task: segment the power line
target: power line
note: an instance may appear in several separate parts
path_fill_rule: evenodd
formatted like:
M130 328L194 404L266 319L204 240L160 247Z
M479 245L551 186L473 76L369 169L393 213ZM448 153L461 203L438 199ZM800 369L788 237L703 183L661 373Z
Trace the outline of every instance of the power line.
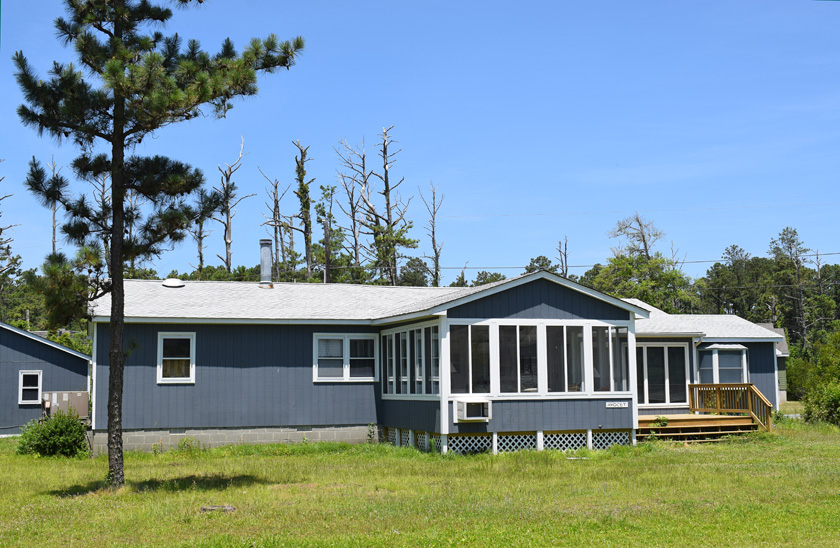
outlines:
M834 203L791 204L747 205L729 206L685 208L649 209L637 210L641 213L689 212L727 211L736 210L793 208L838 206L840 203ZM489 213L458 215L439 215L438 218L471 218L494 217L545 217L567 215L600 215L604 214L617 215L627 214L627 210L593 210L589 211L569 210L569 211L513 213Z

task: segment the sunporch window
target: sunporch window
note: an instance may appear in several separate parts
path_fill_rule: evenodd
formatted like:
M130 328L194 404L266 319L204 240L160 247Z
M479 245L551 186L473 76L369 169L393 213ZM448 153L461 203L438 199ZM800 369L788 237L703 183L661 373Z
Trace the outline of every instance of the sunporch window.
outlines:
M688 345L645 345L637 346L637 377L639 400L639 404L682 404L687 403Z
M383 394L393 394L421 395L440 393L440 353L439 326L421 325L403 329L393 332L385 332L382 336L382 354Z
M490 352L489 325L451 325L450 330L450 352L451 384L450 388L452 393L490 393Z
M513 323L509 319L476 324L451 324L449 330L450 380L452 393L498 394L502 395L589 392L630 392L629 332L627 327L604 325L567 325L525 321Z

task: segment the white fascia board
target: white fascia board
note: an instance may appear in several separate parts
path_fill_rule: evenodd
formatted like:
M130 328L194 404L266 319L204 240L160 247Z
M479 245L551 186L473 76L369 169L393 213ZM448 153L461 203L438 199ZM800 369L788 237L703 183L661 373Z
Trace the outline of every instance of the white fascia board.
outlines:
M716 337L712 338L703 338L702 343L727 343L750 342L776 342L784 340L782 337Z
M640 331L636 333L636 338L676 338L701 338L705 336L705 333L699 332L644 332Z
M416 320L437 320L440 316L444 316L446 315L445 311L441 312L431 313L424 311L423 312L413 313L377 319L371 321L370 324L376 326L385 326L390 324Z
M556 275L543 271L504 281L485 290L479 290L463 297L448 301L425 310L398 316L382 318L376 321L390 322L395 321L402 321L398 318L411 319L416 313L420 317L438 314L445 314L447 310L483 298L526 284L538 279L545 279L609 304L637 315L645 319L649 318L649 311L620 299L615 298L590 288L581 285Z
M79 358L87 360L89 362L91 361L91 357L71 349L60 344L21 329L12 326L2 322L0 322L0 328L3 328L15 333L22 335L38 342L70 354Z
M276 319L218 318L198 318L142 317L127 317L124 323L161 324L220 324L229 325L233 324L252 325L360 325L371 326L373 321L365 319L352 320L348 319ZM97 323L106 323L111 319L107 316L94 316L91 321Z

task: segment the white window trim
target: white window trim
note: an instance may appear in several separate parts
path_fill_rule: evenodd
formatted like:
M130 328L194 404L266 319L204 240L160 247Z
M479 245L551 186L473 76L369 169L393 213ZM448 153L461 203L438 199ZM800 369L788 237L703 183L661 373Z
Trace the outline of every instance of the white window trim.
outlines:
M157 349L157 384L195 384L196 345L196 332L158 332ZM189 377L167 378L163 377L163 339L188 339L190 342L190 373Z
M648 400L648 392L647 352L643 352L643 392L638 395L640 408L683 408L688 407L688 385L692 380L690 362L689 343L641 342L636 341L636 348L661 347L665 349L664 356L666 389L665 393L666 399L666 403L641 403ZM685 385L686 401L673 403L670 400L671 396L670 387L670 366L668 362L668 354L667 349L671 347L680 347L685 349L686 387Z
M700 380L700 376L699 353L706 352L712 352L712 362L713 384L721 384L719 373L719 355L718 353L720 349L716 348L709 348L707 349L699 349L698 354L698 361L697 368L698 372L697 379L699 384ZM747 348L740 349L723 349L727 352L734 352L740 350L741 354L741 367L742 383L749 383L750 379L748 363ZM726 368L730 370L735 368Z
M43 386L42 379L43 379L42 370L19 370L18 400L19 405L40 405L42 396L42 390ZM37 375L38 379L38 395L36 400L23 400L23 379L24 375ZM31 390L31 387L27 388Z
M394 346L394 354L393 358L394 376L384 379L381 385L381 392L383 399L396 400L407 400L411 399L426 400L440 400L442 391L441 380L443 368L442 334L442 324L440 320L434 320L419 323L405 325L398 327L381 330L381 338L386 341L390 338L393 342L394 337L399 337L401 333L405 333L409 342L415 330L420 330L423 341L422 350L424 360L422 393L408 393L404 392L398 393L394 392L396 386L400 381L400 357L396 352L396 346ZM432 385L437 387L439 394L431 393L427 391L425 371L425 328L438 328L438 377L432 376ZM386 372L389 364L387 355L383 357ZM389 386L392 392L385 392ZM377 371L382 368L379 363Z
M379 380L379 371L380 367L379 356L379 338L377 334L373 333L369 334L363 333L315 333L313 336L313 382L318 383L364 383L375 382ZM343 373L342 377L319 377L318 370L318 341L321 339L341 339L343 342ZM363 340L373 340L374 353L373 357L374 361L374 376L370 377L350 377L350 340Z

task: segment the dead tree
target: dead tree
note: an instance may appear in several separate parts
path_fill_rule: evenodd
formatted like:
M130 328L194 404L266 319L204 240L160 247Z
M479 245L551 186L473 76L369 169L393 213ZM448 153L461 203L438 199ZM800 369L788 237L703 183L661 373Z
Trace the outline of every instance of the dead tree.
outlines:
M430 181L429 188L431 195L430 200L427 200L418 187L418 191L429 215L429 220L425 230L430 237L432 249L432 255L424 255L424 257L432 261L432 285L439 288L441 279L441 265L440 261L443 242L438 244L436 230L436 217L442 205L445 197L442 193L439 200L437 196L438 186L433 185Z
M341 162L341 167L338 173L338 177L347 198L347 208L341 202L337 204L349 221L349 226L340 227L350 235L350 245L344 247L353 259L353 265L357 268L361 266L363 258L369 258L370 250L364 243L363 236L368 233L363 232L364 224L362 206L363 200L361 194L363 190L369 188L368 181L371 174L366 165L366 152L364 142L358 147L354 147L345 140L341 140L340 145L341 149L333 147Z
M558 242L557 252L558 251L559 270L558 274L564 278L568 278L569 274L568 251L568 237L565 235L563 240Z
M282 215L280 205L281 201L288 191L291 185L287 185L286 188L281 190L279 179L270 179L258 166L258 169L265 179L268 181L269 185L266 189L268 200L265 205L271 215L263 215L266 221L261 224L268 227L267 231L272 238L274 243L274 263L273 267L274 277L274 281L281 281L281 276L280 265L287 266L287 252L285 240L285 234L288 224L287 218Z
M0 227L0 256L2 259L0 262L0 274L5 273L15 267L14 261L12 261L10 243L14 240L7 235L7 231L19 225L7 225ZM0 203L13 195L12 194L7 194L0 197ZM4 180L6 176L0 176L0 183ZM0 159L0 163L6 160ZM2 216L2 212L0 210L0 217Z
M373 250L375 254L374 262L390 284L396 286L399 278L398 263L401 248L415 248L418 241L408 238L408 231L413 224L405 218L411 198L404 202L396 190L404 181L404 178L395 183L391 180L390 171L400 150L393 151L390 147L395 143L389 133L393 126L383 129L381 142L378 147L382 165L382 173L371 172L383 185L381 190L376 191L384 200L383 210L379 211L371 199L370 177L364 182L365 186L360 188L362 201L361 207L365 218L366 227L373 233Z
M653 245L664 236L664 232L658 229L652 222L645 219L636 212L633 216L618 221L613 229L607 234L611 237L618 238L624 238L627 240L626 247L622 250L630 255L635 256L643 255L647 260L651 259ZM612 250L618 255L622 253L621 246L620 248Z
M213 231L206 228L206 222L212 214L212 211L219 206L221 198L217 193L209 194L203 189L199 191L196 207L202 212L197 218L194 224L188 229L197 246L198 265L191 265L198 273L197 279L201 280L205 264L204 253L205 246L204 241Z
M299 141L292 142L298 150L300 154L295 156L295 168L297 188L293 193L298 197L300 204L299 214L295 217L300 220L301 227L294 227L291 223L289 227L302 233L304 238L306 270L308 278L312 275L312 228L310 186L315 179L306 180L306 163L312 160L308 156L308 151L309 147L303 147Z
M58 202L55 200L50 200L45 204L51 211L52 220L51 221L51 253L54 255L57 251L57 214ZM59 176L62 168L57 166L53 156L50 163L46 166L50 171L52 179Z
M218 169L221 174L219 186L213 188L221 198L221 205L216 216L210 217L221 224L224 229L225 256L217 255L223 262L226 270L230 274L232 267L232 224L238 204L244 199L255 196L255 194L238 197L237 192L238 188L233 180L233 176L237 170L241 168L244 148L244 139L242 139L238 156L235 162L225 165L225 169L219 164Z
M331 283L331 269L332 265L331 254L331 243L334 218L332 213L334 202L334 198L336 187L332 186L321 186L322 195L321 202L315 205L315 209L317 217L316 220L323 225L324 235L324 283Z

